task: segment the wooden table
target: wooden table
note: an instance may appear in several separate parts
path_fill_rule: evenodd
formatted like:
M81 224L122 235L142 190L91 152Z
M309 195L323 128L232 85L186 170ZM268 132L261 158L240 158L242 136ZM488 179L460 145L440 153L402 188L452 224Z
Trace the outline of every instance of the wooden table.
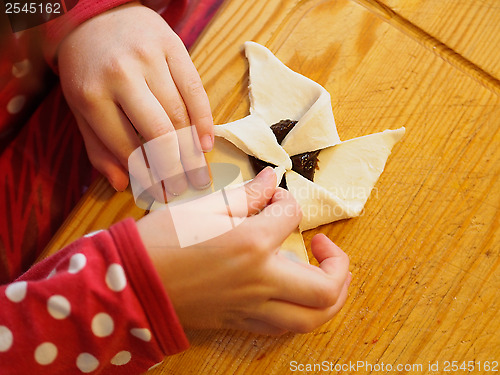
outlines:
M491 373L483 365L500 360L499 268L500 232L500 162L500 3L496 0L336 0L332 1L310 0L229 0L191 53L210 97L216 124L242 118L248 113L247 66L241 48L243 41L253 40L267 46L290 67L322 84L331 93L334 112L341 140L404 125L408 129L403 141L396 145L362 217L334 223L303 234L307 243L316 232L324 232L350 255L353 278L349 298L344 308L333 320L309 334L272 338L231 331L188 332L192 348L184 353L167 359L150 374L288 374L294 365L321 362L344 367L342 373L387 373L387 364L415 366L399 373L445 373L447 361L449 373L466 374L465 370L452 371L454 363L476 361L472 373ZM48 247L48 254L89 231L106 227L126 216L142 217L143 211L135 207L129 192L117 194L102 180L89 191ZM374 366L384 364L384 370L345 367L358 361ZM310 371L306 373L328 373L324 371Z

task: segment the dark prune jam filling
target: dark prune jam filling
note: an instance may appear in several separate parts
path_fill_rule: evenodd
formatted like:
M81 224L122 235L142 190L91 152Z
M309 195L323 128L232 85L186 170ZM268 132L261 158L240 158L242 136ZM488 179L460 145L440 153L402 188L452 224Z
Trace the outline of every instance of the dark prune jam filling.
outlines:
M292 169L311 181L313 181L315 171L317 168L317 158L320 150L313 151L295 155L291 157L292 163ZM296 125L297 121L289 120L281 120L281 121L271 126L271 128L279 144L281 144L285 137L292 129ZM267 166L276 167L276 165L263 161L252 156L248 157L256 175L258 173ZM286 183L283 177L280 187L286 188Z

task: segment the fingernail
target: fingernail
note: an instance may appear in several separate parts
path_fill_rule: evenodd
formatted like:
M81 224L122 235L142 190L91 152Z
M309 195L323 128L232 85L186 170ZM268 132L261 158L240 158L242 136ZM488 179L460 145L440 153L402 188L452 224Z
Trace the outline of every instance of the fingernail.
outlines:
M198 189L204 189L211 185L212 181L211 182L209 171L207 166L201 168L199 168L186 172L187 175L192 184Z
M267 166L257 174L256 178L261 179L266 179L270 177L274 172L273 168L269 166Z
M165 190L166 188L167 194L168 193L174 196L178 196L188 189L187 181L184 176L184 174L180 175L177 175L164 180Z
M108 177L108 181L111 186L116 192L120 192L116 186L114 182L111 178Z
M213 143L211 135L207 134L203 136L200 141L202 149L204 152L208 152L212 150L213 146Z

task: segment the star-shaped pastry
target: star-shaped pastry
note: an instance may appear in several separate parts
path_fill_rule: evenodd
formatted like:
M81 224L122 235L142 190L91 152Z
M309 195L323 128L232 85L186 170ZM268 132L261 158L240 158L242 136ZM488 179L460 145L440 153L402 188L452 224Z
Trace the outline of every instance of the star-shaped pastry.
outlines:
M266 48L254 42L245 42L245 51L249 64L250 115L234 122L215 126L215 135L224 138L246 154L274 166L279 179L284 178L288 189L298 201L304 214L300 226L300 232L323 224L360 215L371 192L384 167L393 146L404 135L405 129L389 130L341 142L338 135L331 105L330 94L319 84L289 69ZM295 164L305 159L310 176L300 175L297 171L304 174ZM226 160L231 152L225 144L213 152L222 154ZM276 129L286 127L282 134L275 135ZM232 160L240 164L245 163L237 157ZM245 167L248 171L249 160Z

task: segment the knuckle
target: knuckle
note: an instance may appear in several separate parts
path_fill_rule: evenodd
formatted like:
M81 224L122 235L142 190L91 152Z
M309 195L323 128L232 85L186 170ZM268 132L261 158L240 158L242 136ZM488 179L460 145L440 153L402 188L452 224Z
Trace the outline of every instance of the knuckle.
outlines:
M256 235L255 234L251 236L247 236L245 243L246 247L252 254L256 254L261 255L261 254L266 252L268 248L267 243L267 241L265 237Z
M156 54L157 54L156 50L147 44L141 44L136 46L135 45L135 50L134 52L137 59L144 62L148 62L154 59L155 55Z
M333 283L330 283L314 288L314 296L317 301L318 305L322 307L328 307L334 305L338 299L338 292L335 287Z
M213 117L210 111L207 113L197 117L196 119L196 123L193 125L196 125L198 129L198 133L202 133L204 131L210 131L212 126L213 126Z
M182 40L176 33L172 32L173 33L164 34L165 39L163 41L168 52L169 51L170 52L169 57L178 55L178 53L186 51L185 50L184 44Z
M124 144L118 148L118 152L114 155L118 160L119 163L123 166L127 167L128 165L129 156L131 155L134 150L130 145L126 144Z
M106 75L113 79L122 80L127 78L128 74L127 63L126 59L121 58L118 56L114 56L109 60L107 65L105 69Z
M253 184L251 183L247 183L244 187L246 196L248 201L250 202L250 208L256 210L260 205L260 200L265 192L264 192ZM269 198L265 199L268 200Z
M206 93L202 83L201 80L197 79L192 79L187 82L186 87L186 88L188 95L193 96L202 96L206 95Z
M272 250L273 243L272 238L276 235L270 232L272 231L265 229L267 230L262 230L261 233L260 238L258 238L259 245L256 250L263 252L261 253L269 254L270 250Z
M258 251L262 250L262 244L259 238L256 237L258 236L248 236L245 241L246 247L251 251Z
M154 118L148 122L148 129L151 139L154 139L161 136L169 132L167 123L164 118L160 118L156 117L158 118Z
M179 104L175 106L170 110L169 109L168 115L173 124L177 125L178 126L188 126L189 124L188 115L185 106L181 104Z
M170 49L167 51L169 51L166 57L166 60L169 67L170 68L173 66L177 65L181 65L183 62L182 58L175 52L174 53L174 49Z
M92 85L85 85L80 88L79 93L79 99L80 103L84 106L84 108L88 110L92 110L96 108L98 104L104 96L103 91Z

